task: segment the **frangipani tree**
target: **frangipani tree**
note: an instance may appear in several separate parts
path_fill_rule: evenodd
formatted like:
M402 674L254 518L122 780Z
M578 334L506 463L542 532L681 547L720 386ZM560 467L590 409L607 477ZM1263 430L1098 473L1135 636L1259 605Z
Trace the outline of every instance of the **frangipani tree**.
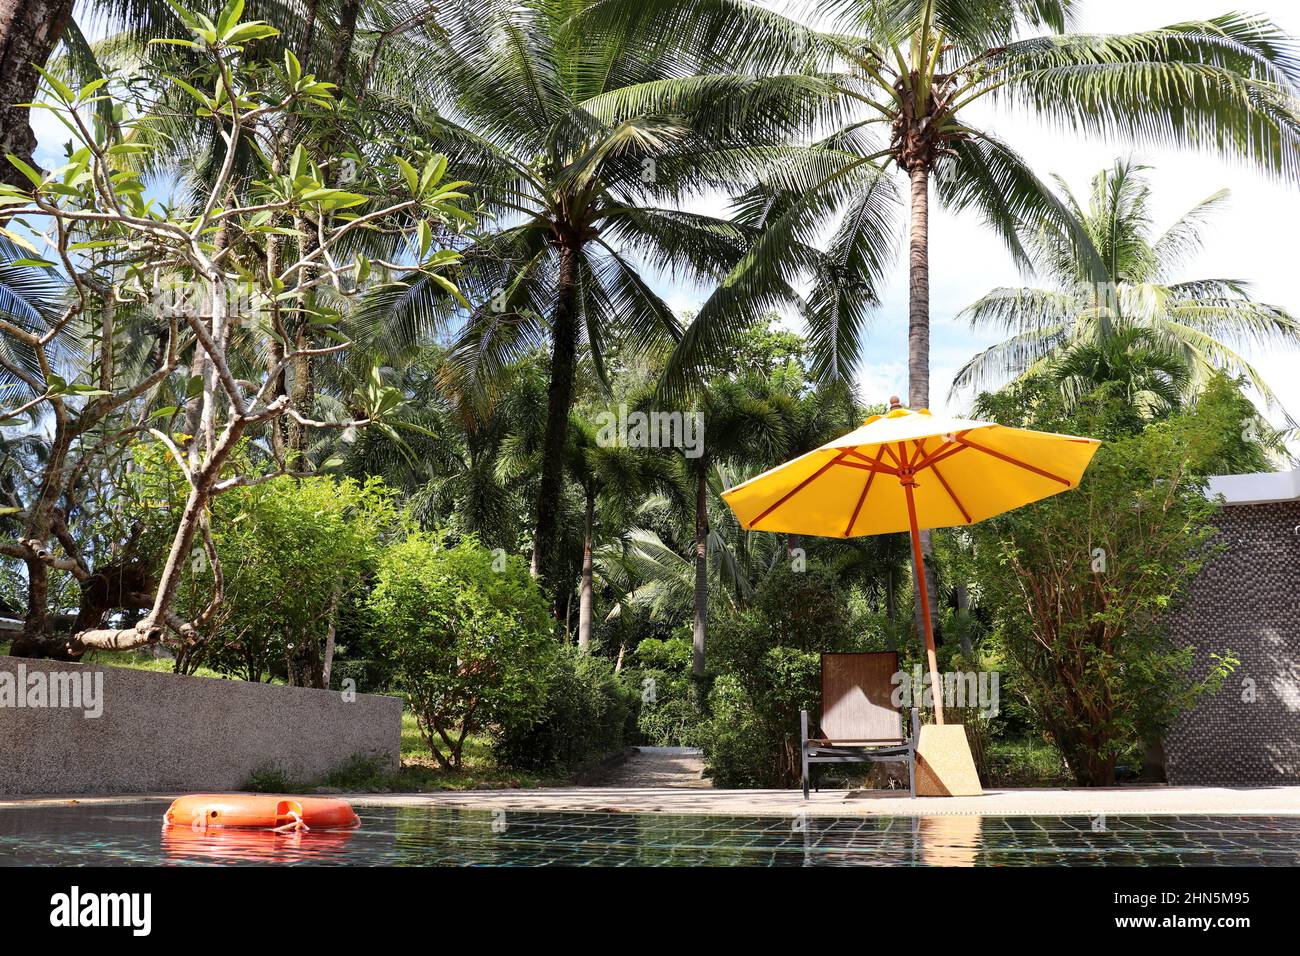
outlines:
M215 20L182 11L192 37L167 41L196 53L205 65L190 74L154 77L154 88L175 84L191 94L197 121L212 124L226 147L217 176L190 208L170 208L150 196L132 158L147 148L116 78L101 78L74 90L47 72L51 111L68 129L74 143L66 165L43 174L13 155L8 158L30 188L0 187L9 238L30 247L31 258L17 263L66 280L68 296L59 312L22 323L0 315L0 332L32 359L15 363L13 349L0 350L0 364L23 388L8 397L4 425L50 430L49 450L6 518L19 533L0 542L0 553L23 562L29 587L25 629L13 640L13 653L77 658L89 648L125 649L165 640L193 642L222 602L222 573L209 522L212 496L292 472L266 447L261 455L234 455L235 449L277 419L288 418L305 428L348 429L379 422L402 406L402 396L375 375L352 396L347 417L317 420L274 386L284 364L303 354L335 354L351 344L336 331L337 314L317 310L306 316L318 335L306 344L289 340L275 316L304 307L314 289L326 288L341 302L372 292L395 272L434 274L456 263L456 253L439 248L433 237L464 221L457 184L444 182L445 157L400 157L366 170L345 190L331 186L328 172L265 131L296 111L326 113L334 107L332 87L303 72L292 52L273 72L244 63L244 45L275 34L266 23L239 21L242 2L232 0ZM137 552L138 532L128 530L108 548L86 549L73 531L87 504L87 486L135 443L149 441L163 445L189 488L159 569ZM180 618L173 607L182 569L205 557L214 579L213 598L191 621ZM69 629L59 627L46 602L50 572L67 572L81 584L82 608ZM230 360L236 335L281 345L280 363L249 379ZM354 251L353 238L367 231L388 231L406 238L400 261L371 260ZM118 320L121 314L144 309L154 318L153 341L141 350ZM267 173L255 183L235 183L236 156L244 148L261 154ZM181 377L182 405L157 407L161 386ZM117 610L144 613L132 627L112 619ZM118 122L101 122L102 105L117 106ZM55 349L67 337L81 344L78 349Z

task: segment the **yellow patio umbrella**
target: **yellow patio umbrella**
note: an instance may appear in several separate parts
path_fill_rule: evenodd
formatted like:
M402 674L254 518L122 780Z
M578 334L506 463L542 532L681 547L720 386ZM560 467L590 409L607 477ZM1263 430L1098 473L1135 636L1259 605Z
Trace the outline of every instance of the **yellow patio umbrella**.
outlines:
M861 427L723 492L724 498L745 529L843 538L910 531L937 722L943 724L939 678L919 536L919 530L968 525L1076 486L1100 443L1094 439L1005 427L995 423L933 415L928 409L908 410L893 397L888 412L868 418Z

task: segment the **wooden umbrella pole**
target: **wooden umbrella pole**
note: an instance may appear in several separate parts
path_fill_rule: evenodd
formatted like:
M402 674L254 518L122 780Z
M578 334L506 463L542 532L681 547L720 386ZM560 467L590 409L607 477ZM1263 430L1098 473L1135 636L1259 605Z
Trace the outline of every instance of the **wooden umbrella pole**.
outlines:
M921 606L925 642L932 687L933 704L936 724L944 724L942 705L943 686L938 673L936 651L933 634L924 561L920 543L918 522L913 490L913 482L904 479L903 484L907 501L914 566Z

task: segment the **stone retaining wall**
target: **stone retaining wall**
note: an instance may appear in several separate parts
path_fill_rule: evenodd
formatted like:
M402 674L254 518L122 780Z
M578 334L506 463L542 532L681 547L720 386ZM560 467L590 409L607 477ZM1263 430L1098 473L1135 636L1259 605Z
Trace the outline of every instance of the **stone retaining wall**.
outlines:
M401 701L397 698L358 694L349 701L337 692L157 673L121 668L0 657L0 794L112 793L229 790L243 786L253 771L273 765L294 781L314 781L359 754L374 757L390 772L399 768Z

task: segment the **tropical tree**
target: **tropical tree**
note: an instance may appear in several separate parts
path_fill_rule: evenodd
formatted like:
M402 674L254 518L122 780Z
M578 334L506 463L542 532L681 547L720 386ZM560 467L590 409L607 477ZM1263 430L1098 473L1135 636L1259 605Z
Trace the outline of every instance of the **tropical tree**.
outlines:
M1070 0L844 0L815 7L826 29L808 25L747 0L605 0L582 18L589 30L681 58L698 69L802 70L829 83L828 97L848 96L860 109L844 113L838 126L807 149L788 151L740 197L741 215L781 241L756 244L750 255L781 276L808 269L808 257L786 255L785 240L815 233L812 223L838 216L838 227L815 271L805 313L817 340L835 342L849 356L870 310L843 305L843 291L855 281L875 288L900 225L886 172L896 169L906 181L909 308L908 404L921 408L930 405L929 213L931 193L952 212L976 211L999 236L1019 266L1033 266L1023 237L1045 227L1070 229L1069 211L1008 143L976 123L971 106L994 103L1026 109L1047 126L1074 135L1122 136L1141 144L1210 149L1288 178L1300 171L1300 119L1295 108L1300 66L1291 38L1266 19L1233 14L1130 34L1067 33L1078 5ZM690 368L746 316L706 306L685 331L675 368ZM1105 280L1105 264L1095 258L1079 265L1092 280ZM843 373L834 363L823 374ZM926 531L922 551L931 551Z
M1159 417L1178 407L1187 394L1190 371L1184 357L1160 343L1149 329L1130 327L1119 331L1100 342L1082 342L1074 344L1049 366L1048 377L1059 383L1068 408L1074 408L1085 396L1095 396L1099 391L1144 419Z
M1184 278L1181 273L1191 255L1201 249L1206 227L1230 197L1226 188L1199 202L1159 235L1153 227L1147 167L1122 159L1093 177L1086 205L1062 184L1064 199L1073 221L1068 228L1048 228L1026 245L1036 272L1050 282L1042 287L997 288L962 311L976 330L1002 329L1009 337L981 352L959 370L952 387L982 389L1059 361L1069 380L1077 374L1098 383L1124 376L1130 380L1133 401L1147 401L1139 391L1168 406L1200 390L1217 370L1244 377L1273 406L1278 398L1259 372L1237 351L1245 344L1268 347L1300 345L1300 323L1283 308L1254 300L1244 282L1227 277ZM1080 266L1081 261L1102 263L1105 273L1099 283Z
M108 50L137 57L153 57L145 44L154 38L181 36L188 26L172 0L101 0L79 5L73 0L0 0L0 154L13 153L32 165L37 143L29 121L29 104L38 100L41 87L40 68L52 68L56 59L64 59L80 83L88 82L102 71L98 56ZM434 5L411 0L379 3L362 0L306 0L297 4L280 0L246 0L234 17L264 21L278 30L275 36L261 38L255 55L274 63L281 59L285 50L294 51L308 71L338 86L344 95L358 101L369 87L386 76L384 57L402 59L404 49L433 26L438 14ZM25 181L7 166L0 173L0 180L24 187ZM88 40L94 34L104 35L103 40Z
M6 396L5 425L22 415L51 435L39 472L26 483L12 515L18 534L0 542L0 553L24 563L29 588L25 628L14 641L14 653L79 657L89 648L125 649L166 639L192 643L221 607L222 579L209 517L215 495L287 472L283 460L252 461L235 450L276 419L290 418L303 427L346 430L377 422L404 402L376 375L351 395L347 416L326 422L274 388L277 371L302 351L289 342L280 364L259 377L238 376L231 343L250 333L273 339L283 333L268 316L267 302L300 310L310 290L325 286L346 301L378 282L349 240L360 229L386 232L409 251L406 265L389 263L380 269L441 269L455 263L455 253L430 247L433 231L462 216L455 187L444 181L445 157L399 159L348 191L328 186L328 172L296 148L287 153L264 141L273 171L240 201L232 181L237 155L276 116L331 108L331 87L305 72L290 52L272 74L243 60L246 45L276 34L266 23L240 21L238 0L232 0L214 22L181 11L193 39L176 40L204 63L185 77L165 77L197 101L190 113L224 130L224 155L210 190L183 206L163 206L149 196L132 158L150 147L135 137L137 122L123 107L125 77L103 77L74 89L47 72L55 112L75 137L66 165L44 174L11 154L8 159L27 181L25 189L0 185L0 202L16 219L37 223L35 252L58 260L30 259L51 281L66 281L69 293L53 317L38 310L0 319L0 363L19 386ZM134 445L152 442L164 447L185 487L184 504L172 515L160 569L138 559L139 532L116 515L114 547L105 547L93 522L80 540L72 529L91 506L113 518L113 477ZM177 589L195 550L212 562L215 582L212 599L193 619L182 619L174 608ZM318 240L279 263L258 240L280 232L271 217L282 214ZM74 621L60 621L48 604L50 578L70 574L81 586L81 607ZM309 354L346 351L351 342L335 331L331 345L304 347ZM135 335L129 321L140 312L153 318L146 335ZM108 618L115 611L145 612L131 627ZM97 122L102 102L115 107L123 122ZM176 405L158 407L158 396L169 388L182 397ZM196 354L190 377L181 370L185 352ZM164 77L155 75L149 88L164 89ZM313 313L312 320L329 327L330 318Z
M427 103L427 139L482 189L484 206L494 225L465 253L466 267L456 281L472 304L456 359L486 375L519 353L549 340L551 366L535 523L533 568L545 578L555 568L560 494L575 370L582 351L604 379L606 350L618 342L631 352L680 335L675 315L639 273L645 263L711 286L740 262L753 231L720 218L682 210L680 200L702 191L753 179L769 154L818 111L816 105L830 95L826 83L806 76L763 76L724 68L696 75L658 51L647 53L585 28L577 16L593 5L591 0L482 0L442 8L440 33L414 61L405 80ZM463 317L457 302L435 283L416 281L382 305L393 324L418 334Z
M670 459L619 443L602 440L601 430L592 420L575 412L571 415L569 443L566 452L567 467L572 478L581 489L584 507L582 563L579 587L578 648L583 651L589 651L593 624L594 564L598 520L606 534L625 528L630 521L633 509L630 505L644 498L651 490L671 482L675 476ZM597 510L598 497L602 503L598 519Z
M698 457L683 459L686 473L694 488L694 574L693 673L699 677L704 675L709 593L710 479L716 477L717 465L729 462L743 462L767 465L778 461L786 440L788 417L778 403L768 400L762 382L718 380L702 395L699 412L705 424L705 439ZM715 493L720 496L722 486Z

